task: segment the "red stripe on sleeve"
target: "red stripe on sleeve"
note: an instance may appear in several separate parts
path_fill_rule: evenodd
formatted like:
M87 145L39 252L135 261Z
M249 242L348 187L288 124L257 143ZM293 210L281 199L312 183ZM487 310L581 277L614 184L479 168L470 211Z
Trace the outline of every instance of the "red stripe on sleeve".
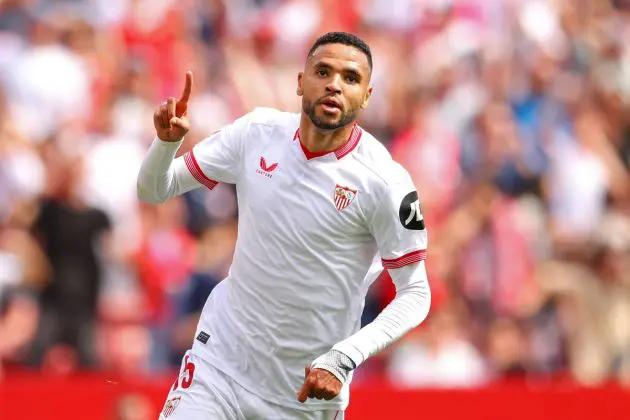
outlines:
M192 150L184 154L184 160L187 167L191 174L197 181L211 190L215 188L218 182L207 177L203 172L200 167L195 158Z
M426 259L427 254L427 250L425 249L423 250L417 250L406 254L398 258L394 259L382 259L382 264L385 269L394 269L403 267L407 265L420 262Z

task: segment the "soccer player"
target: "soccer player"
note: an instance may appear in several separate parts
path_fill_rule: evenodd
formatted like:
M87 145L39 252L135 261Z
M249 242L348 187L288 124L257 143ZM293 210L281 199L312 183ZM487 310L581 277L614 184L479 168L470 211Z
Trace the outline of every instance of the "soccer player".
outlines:
M326 33L314 43L307 57L304 70L298 74L297 94L303 98L301 115L258 107L203 141L182 157L174 158L190 125L185 115L193 81L189 71L181 99L170 98L153 114L157 137L150 147L138 177L138 197L150 203L160 203L200 186L212 189L220 182L236 184L239 206L238 238L229 276L214 289L205 305L192 347L184 357L180 373L169 394L160 418L194 420L281 419L342 420L349 401L349 386L354 370L369 357L394 342L425 319L430 307L430 291L425 268L427 235L417 193L407 172L393 160L384 146L355 122L361 109L366 108L372 92L370 82L372 59L369 46L351 33ZM360 320L368 287L382 268L388 269L397 291L394 299L372 323L360 329ZM372 264L378 254L378 265Z

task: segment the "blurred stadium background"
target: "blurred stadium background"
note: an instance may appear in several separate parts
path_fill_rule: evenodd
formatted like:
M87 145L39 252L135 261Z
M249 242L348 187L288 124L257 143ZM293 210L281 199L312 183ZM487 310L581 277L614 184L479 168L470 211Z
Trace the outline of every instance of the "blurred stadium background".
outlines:
M196 77L190 114L194 131L187 138L184 151L216 129L259 105L299 112L300 101L295 95L296 75L314 38L329 30L352 31L365 38L374 50L374 97L360 124L381 139L412 175L420 191L430 236L428 268L435 302L428 320L418 329L361 368L356 377L349 420L397 418L546 419L628 418L630 377L630 18L623 1L583 0L0 0L0 417L4 419L102 419L137 420L156 419L182 354L189 345L204 299L227 272L236 236L234 188L224 185L214 191L199 190L159 207L144 206L136 200L135 181L141 159L153 136L152 109L167 96L179 94L186 70L192 69ZM386 277L375 283L367 299L363 322L370 322L395 293Z

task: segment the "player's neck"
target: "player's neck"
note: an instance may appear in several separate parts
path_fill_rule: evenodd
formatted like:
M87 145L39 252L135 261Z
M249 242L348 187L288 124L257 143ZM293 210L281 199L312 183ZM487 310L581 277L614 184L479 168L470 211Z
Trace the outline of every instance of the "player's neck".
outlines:
M337 149L347 142L355 124L349 124L337 130L322 130L316 127L306 114L302 114L300 123L299 132L300 141L308 151L315 153L329 152Z

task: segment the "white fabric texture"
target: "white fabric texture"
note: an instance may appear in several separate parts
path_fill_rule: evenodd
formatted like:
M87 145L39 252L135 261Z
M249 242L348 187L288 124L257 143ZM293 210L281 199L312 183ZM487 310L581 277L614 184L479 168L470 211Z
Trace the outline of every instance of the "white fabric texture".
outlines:
M431 294L424 261L388 271L396 287L396 296L384 310L379 314L375 320L350 337L335 345L333 349L340 351L349 356L357 367L370 356L380 351L400 338L406 333L421 323L428 315L431 302Z

